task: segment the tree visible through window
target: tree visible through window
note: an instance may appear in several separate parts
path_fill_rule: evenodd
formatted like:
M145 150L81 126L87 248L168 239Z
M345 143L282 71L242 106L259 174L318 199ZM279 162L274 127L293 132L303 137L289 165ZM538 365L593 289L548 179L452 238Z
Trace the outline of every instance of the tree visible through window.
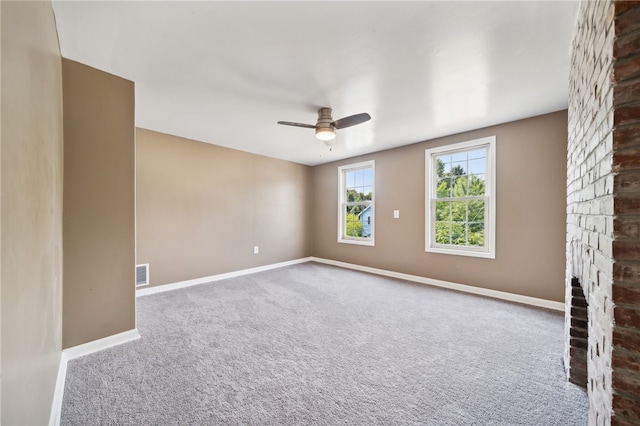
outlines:
M427 218L427 239L426 250L446 253L476 255L484 257L493 257L493 227L492 223L494 192L490 186L493 182L493 163L495 138L487 138L481 140L427 150L426 158L428 167L427 186L428 213Z
M373 244L373 217L374 181L374 161L339 167L340 193L340 221L338 241L360 244Z
M435 239L437 244L464 246L484 246L485 190L485 181L487 148L444 155L436 156L437 183L435 207L436 213L436 232Z

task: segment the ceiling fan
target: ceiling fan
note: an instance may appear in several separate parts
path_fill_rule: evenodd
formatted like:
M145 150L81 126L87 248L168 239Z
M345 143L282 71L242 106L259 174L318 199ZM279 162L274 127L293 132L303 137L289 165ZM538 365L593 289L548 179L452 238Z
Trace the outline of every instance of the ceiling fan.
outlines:
M278 124L300 127L311 128L315 129L316 137L324 142L328 146L332 146L335 142L335 131L338 129L342 129L363 123L371 119L371 116L367 113L362 113L353 115L336 120L333 120L332 115L332 109L324 107L318 110L318 119L316 125L314 125L284 121L278 121Z

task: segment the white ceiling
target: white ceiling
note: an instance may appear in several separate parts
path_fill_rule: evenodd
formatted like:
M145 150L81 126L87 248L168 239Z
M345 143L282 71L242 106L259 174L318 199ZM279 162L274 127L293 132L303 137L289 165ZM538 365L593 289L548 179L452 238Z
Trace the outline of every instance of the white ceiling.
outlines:
M576 19L578 2L570 1L486 2L314 1L201 2L53 1L62 56L136 82L136 126L309 165L317 164L564 109L567 105L570 42ZM315 138L313 130L277 125L278 120L315 124L318 107L333 107L335 119L362 112L371 113L372 121L339 131L332 151Z

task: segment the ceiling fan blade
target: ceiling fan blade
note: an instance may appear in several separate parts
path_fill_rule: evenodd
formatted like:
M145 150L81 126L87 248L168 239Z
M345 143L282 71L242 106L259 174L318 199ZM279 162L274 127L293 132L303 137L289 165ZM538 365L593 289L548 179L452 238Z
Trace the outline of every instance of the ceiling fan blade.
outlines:
M341 129L349 127L363 123L371 119L371 116L367 113L361 113L339 119L334 121L334 125L336 129Z
M283 121L278 121L277 123L282 125L286 125L299 127L310 128L315 129L316 127L315 125L311 125L307 124L293 122Z

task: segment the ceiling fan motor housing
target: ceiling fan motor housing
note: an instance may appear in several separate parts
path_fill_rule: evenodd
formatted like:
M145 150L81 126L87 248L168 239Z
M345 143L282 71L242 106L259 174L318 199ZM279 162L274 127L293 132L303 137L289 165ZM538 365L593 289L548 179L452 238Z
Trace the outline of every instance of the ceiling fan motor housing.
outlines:
M318 111L318 120L316 126L315 132L317 137L323 141L327 146L331 146L335 144L335 128L333 123L332 112L332 108L320 108Z

